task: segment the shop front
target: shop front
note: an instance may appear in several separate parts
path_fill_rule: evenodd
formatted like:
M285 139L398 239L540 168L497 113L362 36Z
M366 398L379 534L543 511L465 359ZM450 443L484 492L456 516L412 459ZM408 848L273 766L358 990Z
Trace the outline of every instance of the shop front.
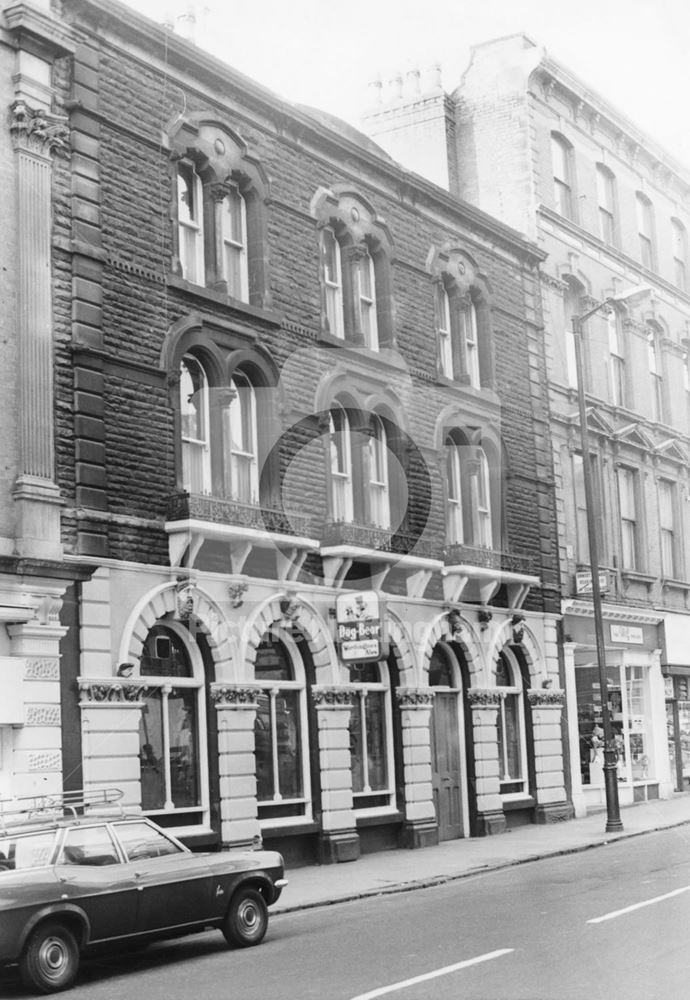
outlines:
M668 749L671 778L676 791L687 791L690 787L690 615L669 613L664 616L663 635L662 670L664 677Z
M672 790L666 742L666 725L659 628L661 617L604 607L605 669L608 711L617 755L617 769L620 805L657 798L667 798ZM573 806L578 817L605 807L603 715L600 669L597 657L591 605L574 601L568 603L564 621L564 660L568 712Z

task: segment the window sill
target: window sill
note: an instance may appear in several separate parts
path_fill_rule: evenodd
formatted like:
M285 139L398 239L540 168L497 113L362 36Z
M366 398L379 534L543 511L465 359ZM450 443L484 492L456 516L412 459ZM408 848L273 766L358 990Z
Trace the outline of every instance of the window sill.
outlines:
M360 827L377 826L392 823L398 823L403 821L404 817L403 813L395 809L386 811L366 814L356 811L356 826Z
M638 571L621 569L621 578L626 585L635 584L640 584L647 587L650 591L655 581L656 577L652 575Z
M661 577L661 583L663 590L678 590L686 592L690 592L690 582L679 580L672 578L665 578Z
M274 838L308 834L320 832L320 825L310 819L301 820L294 818L290 822L278 823L274 820L260 820L259 822L262 835L264 839L269 837Z
M402 357L398 347L395 343L381 345L375 350L368 347L363 344L359 344L349 339L337 337L322 330L317 336L316 343L325 347L338 348L347 352L356 357L364 359L382 367L393 368L405 371L407 367Z
M281 318L276 312L241 301L230 296L225 292L216 290L190 282L175 274L169 273L166 280L167 286L188 294L209 303L223 306L238 318L260 320L265 324L276 327L281 327Z
M502 807L504 812L509 811L513 811L536 807L536 799L528 795L520 794L516 797L503 796L502 801Z

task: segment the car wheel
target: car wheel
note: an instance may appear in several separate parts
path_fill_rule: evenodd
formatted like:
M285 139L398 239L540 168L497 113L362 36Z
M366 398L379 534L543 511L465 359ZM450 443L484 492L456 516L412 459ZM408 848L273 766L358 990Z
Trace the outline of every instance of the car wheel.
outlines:
M20 975L25 986L43 994L59 991L69 986L75 978L79 967L79 950L75 937L71 931L58 922L47 922L32 932L26 944L19 963Z
M232 898L228 911L221 929L228 943L238 947L249 947L259 944L265 935L268 924L268 910L265 900L257 890L249 888L239 888Z

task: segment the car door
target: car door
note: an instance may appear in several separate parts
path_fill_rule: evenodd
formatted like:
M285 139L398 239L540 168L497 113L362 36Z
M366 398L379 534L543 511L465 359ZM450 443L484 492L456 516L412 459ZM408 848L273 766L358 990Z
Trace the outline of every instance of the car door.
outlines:
M155 932L179 928L181 933L190 926L212 918L214 914L213 889L215 882L210 868L204 859L187 850L146 820L129 820L113 824L117 836L127 857L127 866L131 871L137 888L137 904L136 927L137 933Z
M87 825L65 829L57 859L55 873L62 887L61 897L79 906L89 918L91 942L120 938L134 933L137 889L133 874L122 861L121 856L106 823Z

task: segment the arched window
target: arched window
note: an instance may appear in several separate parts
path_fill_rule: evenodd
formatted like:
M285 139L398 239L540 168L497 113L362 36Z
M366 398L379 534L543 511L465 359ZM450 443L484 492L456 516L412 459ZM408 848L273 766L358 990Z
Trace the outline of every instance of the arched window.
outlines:
M337 404L331 408L329 416L330 450L331 518L337 522L352 522L354 513L353 504L352 447L350 424L345 408Z
M663 376L660 351L660 332L653 324L647 324L648 359L651 387L651 418L656 421L662 421L664 417L664 397Z
M203 757L200 735L202 719L202 677L195 677L188 646L184 638L184 627L157 622L149 632L144 643L140 663L140 675L146 678L139 732L142 800L142 810L151 813L179 813L181 823L189 822L203 812L201 772Z
M616 241L615 181L613 173L604 164L597 164L596 171L598 200L599 234L602 240L609 245L614 245Z
M436 318L438 341L439 368L440 374L449 379L453 379L454 373L452 335L449 295L442 281L438 279L435 283Z
M493 544L492 509L491 487L489 465L486 453L480 447L477 454L476 491L477 526L478 526L476 543L483 547L491 548Z
M199 284L204 284L204 248L202 188L200 177L191 163L182 162L178 165L177 180L177 214L179 241L179 257L182 276L188 281Z
M363 337L364 345L373 350L378 350L378 336L376 282L373 259L367 249L359 255L356 268L357 302L359 321L359 328Z
M321 234L322 268L324 286L326 319L328 326L328 331L331 335L340 339L344 338L343 298L341 248L332 227L325 227Z
M246 504L259 504L259 473L256 395L254 387L245 373L237 370L230 381L231 401L226 410L227 430L227 439L229 447L229 482L226 487L228 495L233 499Z
M203 366L193 355L186 355L181 362L180 373L180 409L182 456L182 480L184 489L193 494L209 493L211 489L211 465L209 413L209 396L208 381Z
M655 257L654 238L653 209L651 201L641 192L636 193L636 205L639 245L641 264L650 269L654 268Z
M467 449L450 435L446 440L447 509L447 536L449 544L463 544L465 540L463 492L463 452Z
M464 347L465 361L465 367L470 385L474 388L480 388L479 346L478 341L476 308L470 296L464 304L460 313L461 329L461 335Z
M498 732L499 777L501 794L505 796L524 794L526 790L526 755L524 729L524 718L522 700L522 686L519 667L512 652L506 649L499 652L496 663L496 684L500 698L497 724Z
M388 466L388 444L387 433L383 422L380 417L375 414L371 417L370 430L367 452L368 464L368 484L369 518L372 525L386 529L390 527L391 523Z
M611 401L614 406L624 406L626 402L626 376L625 343L621 323L620 316L616 310L612 308L607 316L610 369Z
M228 294L242 301L248 301L247 235L247 216L245 200L236 184L231 184L222 204L222 231L223 255L222 259L223 276L227 283Z
M325 332L335 337L374 351L394 343L394 328L391 265L392 244L387 228L377 216L373 206L356 192L343 190L331 191L321 188L311 207L318 226L320 246L320 273L322 300L322 320Z
M676 285L682 290L687 291L687 275L686 271L687 263L687 233L684 225L677 219L671 219L672 239L672 250L674 262L674 280Z
M299 655L296 647L289 652L284 642L266 635L256 650L255 679L260 690L257 695L257 713L255 723L255 749L259 818L276 820L298 815L308 815L310 810L307 755L308 741L305 727L306 711L304 680L297 677L293 660Z
M394 801L394 770L392 754L392 723L388 674L385 664L373 663L352 664L352 686L355 692L355 701L351 712L349 728L353 793L355 809L370 809L391 806Z
M574 219L574 207L572 175L572 146L561 136L552 132L551 139L551 146L553 177L553 191L554 205L557 212L565 218Z

